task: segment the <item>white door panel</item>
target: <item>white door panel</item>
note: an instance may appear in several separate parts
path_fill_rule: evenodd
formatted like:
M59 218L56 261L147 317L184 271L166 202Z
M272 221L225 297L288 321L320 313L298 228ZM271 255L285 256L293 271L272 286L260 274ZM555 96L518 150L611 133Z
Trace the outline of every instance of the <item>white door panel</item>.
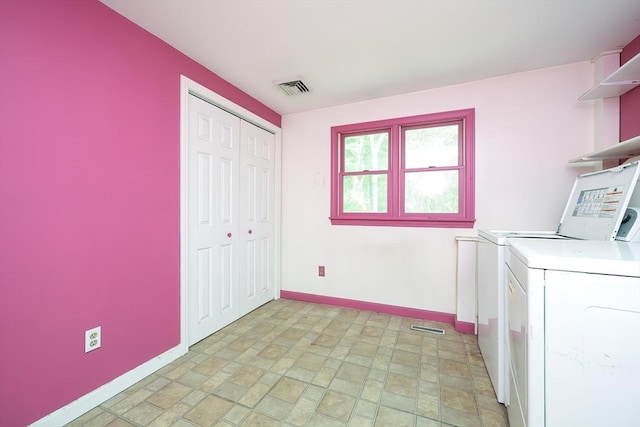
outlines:
M274 298L274 253L275 141L274 135L190 94L188 106L187 191L186 285L187 303L187 343L192 345L252 310Z
M241 204L242 230L241 234L244 248L243 270L241 277L243 291L241 305L246 313L254 309L274 298L273 271L271 252L273 251L275 226L273 221L274 177L275 164L274 160L275 146L275 139L274 135L250 123L242 121L241 126L241 173L240 184L242 189Z
M234 170L239 164L238 148L241 119L193 96L189 96L189 110L187 164L187 267L188 271L187 298L187 342L191 345L214 332L237 318L239 311L234 290L239 276L233 248L238 246L238 225L233 216L238 210L239 181L234 175Z

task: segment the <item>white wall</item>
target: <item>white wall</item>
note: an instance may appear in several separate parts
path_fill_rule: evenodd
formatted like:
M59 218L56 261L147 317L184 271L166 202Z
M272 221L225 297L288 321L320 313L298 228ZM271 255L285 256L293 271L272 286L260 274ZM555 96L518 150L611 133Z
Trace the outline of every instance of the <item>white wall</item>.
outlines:
M568 165L567 160L593 150L593 104L579 103L576 99L593 84L593 66L588 61L564 66L510 75L460 85L283 116L283 202L282 289L286 290L451 313L456 311L456 235L476 235L477 228L527 229L536 230L556 228L575 175L592 170ZM332 226L328 218L330 211L330 126L451 110L463 108L476 108L476 228L468 229ZM317 265L326 265L326 278L317 277Z

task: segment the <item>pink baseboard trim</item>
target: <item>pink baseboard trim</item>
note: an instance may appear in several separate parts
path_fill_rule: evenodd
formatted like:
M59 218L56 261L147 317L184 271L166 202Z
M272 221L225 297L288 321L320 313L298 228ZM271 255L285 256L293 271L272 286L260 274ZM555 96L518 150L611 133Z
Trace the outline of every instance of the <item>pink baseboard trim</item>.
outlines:
M466 322L455 320L454 323L455 330L461 333L470 334L475 334L475 325L474 323Z
M296 292L281 290L281 298L308 302L331 305L383 313L426 320L446 323L454 325L456 315L452 314L418 309L363 301ZM471 333L474 334L473 324L471 324ZM469 333L464 330L459 332Z

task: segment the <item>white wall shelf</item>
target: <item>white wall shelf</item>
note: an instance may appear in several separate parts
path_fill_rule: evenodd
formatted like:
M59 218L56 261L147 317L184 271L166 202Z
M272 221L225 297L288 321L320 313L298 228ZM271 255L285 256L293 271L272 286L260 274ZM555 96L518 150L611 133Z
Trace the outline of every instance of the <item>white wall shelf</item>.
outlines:
M570 160L569 163L589 162L602 160L619 159L627 159L636 156L640 156L640 135L629 139L602 150L601 150Z
M578 98L582 101L600 99L619 96L627 92L640 85L640 52L616 70L591 89Z

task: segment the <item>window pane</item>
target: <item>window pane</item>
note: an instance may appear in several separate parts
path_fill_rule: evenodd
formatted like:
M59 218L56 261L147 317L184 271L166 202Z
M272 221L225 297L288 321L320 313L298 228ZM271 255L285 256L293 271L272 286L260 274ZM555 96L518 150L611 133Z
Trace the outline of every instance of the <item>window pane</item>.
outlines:
M368 175L344 176L343 186L343 212L387 213L387 174L381 175Z
M458 213L458 171L431 171L425 172L406 173L405 177L405 213Z
M368 171L387 170L389 162L388 159L388 132L354 136L348 136L344 138L344 146L345 172L355 172Z
M416 129L409 129L404 132L405 154L405 168L424 168L432 166L453 166L458 165L458 125L448 125Z

